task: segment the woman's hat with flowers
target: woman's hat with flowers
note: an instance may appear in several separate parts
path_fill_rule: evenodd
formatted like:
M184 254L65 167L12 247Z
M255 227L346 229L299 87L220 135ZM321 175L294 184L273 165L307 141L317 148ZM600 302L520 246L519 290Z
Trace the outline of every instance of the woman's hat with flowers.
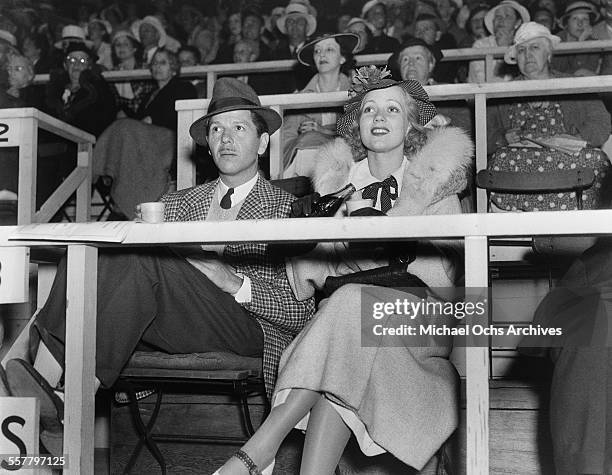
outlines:
M403 89L416 101L419 113L419 117L418 121L419 125L424 126L430 122L437 114L436 107L429 101L429 96L418 81L412 80L397 81L392 79L390 73L386 68L380 69L372 65L367 67L362 67L358 69L353 81L352 85L348 92L349 98L344 107L344 111L337 121L337 131L339 135L344 136L350 135L353 125L356 121L361 104L366 94L373 90L382 89L394 86L398 86Z

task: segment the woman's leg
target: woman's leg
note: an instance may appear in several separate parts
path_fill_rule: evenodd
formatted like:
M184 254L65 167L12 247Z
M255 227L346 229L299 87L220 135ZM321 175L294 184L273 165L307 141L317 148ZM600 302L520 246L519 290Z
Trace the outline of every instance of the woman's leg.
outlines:
M337 466L351 434L349 427L345 424L339 414L325 397L321 397L311 411L307 429L300 471L300 475L320 475L333 474Z
M261 471L271 463L284 439L295 426L322 398L321 393L305 389L292 389L284 403L274 407L268 416L256 432L242 448L251 458ZM238 458L233 457L219 470L222 475L238 475L249 473L246 467Z

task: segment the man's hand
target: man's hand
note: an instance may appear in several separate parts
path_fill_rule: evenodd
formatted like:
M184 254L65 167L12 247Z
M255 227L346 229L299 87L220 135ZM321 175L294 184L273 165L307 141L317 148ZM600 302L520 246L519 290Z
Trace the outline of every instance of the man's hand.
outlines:
M299 125L298 129L298 133L301 134L311 131L316 131L319 129L319 125L315 120L309 119L304 121Z
M212 282L222 290L232 295L239 291L244 279L237 275L232 267L225 263L217 257L208 254L202 257L194 255L187 258L188 261L208 278Z
M508 130L505 135L505 138L508 144L512 144L517 143L521 141L519 134L519 129L514 128Z

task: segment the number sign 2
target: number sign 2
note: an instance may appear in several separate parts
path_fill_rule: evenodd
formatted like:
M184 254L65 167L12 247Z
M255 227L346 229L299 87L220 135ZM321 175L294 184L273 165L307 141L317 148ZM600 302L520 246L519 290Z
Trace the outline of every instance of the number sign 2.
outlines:
M20 146L20 133L22 126L23 119L15 118L0 118L0 147L9 147Z

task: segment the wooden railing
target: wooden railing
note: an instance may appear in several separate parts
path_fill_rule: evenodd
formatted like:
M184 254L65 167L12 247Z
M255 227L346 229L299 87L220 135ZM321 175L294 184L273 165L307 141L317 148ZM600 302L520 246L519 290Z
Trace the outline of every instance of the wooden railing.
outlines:
M254 242L388 240L465 238L465 286L481 288L488 286L488 260L487 239L491 237L516 237L536 235L612 235L612 210L592 211L539 212L434 216L346 218L318 218L316 227L309 219L259 220L224 222L185 222L154 224L126 223L127 233L121 243L104 243L103 246L155 246L169 244L207 244L250 243ZM93 473L94 370L95 366L97 244L70 240L68 228L65 235L57 234L50 224L40 224L35 227L55 236L51 239L32 242L8 240L17 227L0 227L0 249L59 245L68 247L68 270L73 277L67 281L67 295L71 304L67 310L65 397L66 402L64 440L64 452L68 454L70 464L65 474ZM467 471L468 475L489 475L489 368L488 347L466 348ZM0 279L0 295L3 290L5 279ZM84 227L97 226L89 223Z
M250 63L208 65L187 67L181 69L181 77L206 79L208 96L212 93L214 83L219 76L236 75L244 75L254 73L269 73L290 71L296 64L296 60L278 60ZM443 50L444 56L442 61L457 61L484 60L486 74L488 78L494 67L494 59L503 57L507 47L493 47L491 48L471 48ZM561 43L555 50L555 55L562 55L578 53L599 53L612 51L612 40L598 40L593 41ZM107 71L102 74L110 82L151 79L148 68L128 71ZM358 66L371 64L380 65L385 65L391 53L359 55L355 57ZM49 82L49 74L36 75L34 84L43 84Z
M487 156L487 100L497 98L541 96L588 93L612 91L612 75L575 78L564 78L545 80L517 81L503 83L461 84L438 85L425 87L432 101L437 102L461 99L473 101L475 110L476 169L480 170L486 168ZM210 99L176 101L176 108L178 112L178 137L177 146L178 168L178 188L184 188L195 185L195 165L191 158L195 145L189 134L189 127L195 120L204 115ZM333 93L313 93L261 96L261 102L281 113L289 109L301 109L342 106L348 97L346 91ZM270 178L280 178L282 171L282 145L280 141L280 133L272 134L270 142ZM477 208L480 213L486 211L486 191L477 190Z
M0 147L19 147L18 214L18 224L22 224L48 222L76 191L76 221L89 221L92 171L92 146L95 142L94 136L33 108L18 108L16 109L0 109ZM38 157L38 132L39 128L50 132L77 144L77 166L36 212L37 161Z

